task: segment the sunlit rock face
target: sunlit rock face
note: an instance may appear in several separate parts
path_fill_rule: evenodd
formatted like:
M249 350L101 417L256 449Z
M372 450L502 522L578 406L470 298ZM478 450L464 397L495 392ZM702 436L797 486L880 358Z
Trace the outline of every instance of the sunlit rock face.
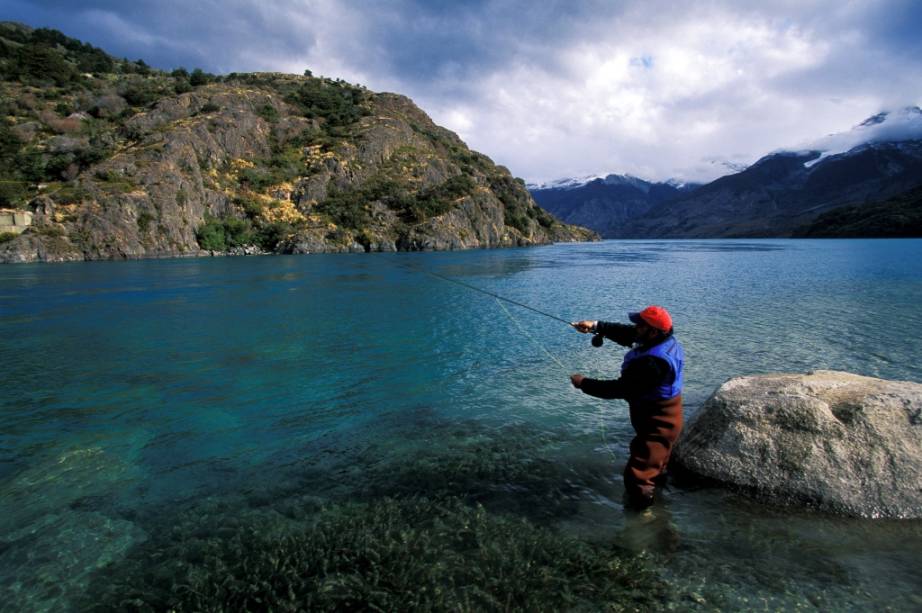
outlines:
M0 134L16 152L37 150L48 177L41 185L23 181L22 193L15 194L16 215L29 216L31 223L0 239L0 262L15 262L125 259L208 254L416 251L523 246L598 239L592 231L564 224L536 205L522 181L484 155L471 150L456 134L437 125L406 96L373 92L338 81L293 75L265 74L228 77L181 94L172 93L171 77L160 72L138 81L158 90L160 98L148 105L133 107L113 118L74 120L103 134L93 143L60 137L35 137L28 143L14 134ZM69 164L66 176L50 169L55 161L69 159L84 151L83 165ZM0 83L5 94L17 100L26 95L24 86ZM114 87L97 78L85 86L101 94ZM58 104L80 104L65 97Z
M844 515L873 518L922 518L922 385L912 382L890 381L833 371L817 371L804 374L777 374L734 378L723 384L705 404L676 447L674 463L678 470L745 491L769 502L805 506Z

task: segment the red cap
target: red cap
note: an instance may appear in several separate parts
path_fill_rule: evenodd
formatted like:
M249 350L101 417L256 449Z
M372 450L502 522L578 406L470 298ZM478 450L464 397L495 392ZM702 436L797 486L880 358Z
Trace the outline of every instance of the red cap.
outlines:
M629 313L629 319L635 323L645 323L651 327L666 332L672 329L673 325L671 316L662 306L649 306L639 313Z

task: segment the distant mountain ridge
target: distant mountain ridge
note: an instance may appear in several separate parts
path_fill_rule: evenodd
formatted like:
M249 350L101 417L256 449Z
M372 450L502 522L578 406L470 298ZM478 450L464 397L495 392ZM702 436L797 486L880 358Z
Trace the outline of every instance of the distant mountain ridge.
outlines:
M876 114L846 132L833 134L798 148L770 153L745 169L690 189L669 189L670 184L644 182L647 189L605 189L604 183L592 182L565 190L555 189L531 190L535 200L560 218L594 229L607 238L633 238L768 237L801 235L808 226L814 236L822 232L811 225L819 216L844 206L850 207L848 231L853 235L861 231L861 219L871 219L859 214L855 207L877 205L922 185L922 109L912 106ZM878 236L885 232L882 220L899 218L876 214L874 228L867 231ZM904 236L907 229L894 230Z
M610 174L604 177L598 177L583 181L572 179L564 179L544 184L544 187L531 186L530 192L538 204L563 221L592 229L608 239L622 237L621 230L629 220L645 215L657 205L694 189L696 185L671 180L666 182L651 182L629 175Z

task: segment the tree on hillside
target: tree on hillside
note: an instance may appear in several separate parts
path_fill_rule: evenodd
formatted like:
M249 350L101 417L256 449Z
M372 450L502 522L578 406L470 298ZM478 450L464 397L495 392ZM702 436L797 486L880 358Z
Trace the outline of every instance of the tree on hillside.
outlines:
M10 75L25 83L46 83L51 82L60 86L75 80L77 73L73 65L68 62L60 52L46 45L31 42L23 45L18 49L13 66L10 67Z
M200 68L195 68L192 73L190 79L190 84L194 87L205 85L213 81L215 76L205 72Z

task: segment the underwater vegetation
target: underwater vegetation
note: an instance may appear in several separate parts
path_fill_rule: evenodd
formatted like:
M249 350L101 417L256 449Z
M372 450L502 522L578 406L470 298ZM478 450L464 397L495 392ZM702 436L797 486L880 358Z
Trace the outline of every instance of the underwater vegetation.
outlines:
M94 611L351 610L632 610L652 608L666 598L666 584L658 579L643 556L629 556L615 548L587 544L515 517L489 513L481 506L470 506L457 499L389 498L369 503L340 503L318 507L305 527L294 529L288 520L269 512L252 515L245 521L234 521L231 508L219 513L188 513L172 528L141 547L126 562L92 586L81 608Z
M404 449L383 461L371 462L384 451L367 447L357 454L350 453L289 485L207 498L171 508L151 509L138 519L151 538L97 575L77 608L90 611L359 610L647 610L663 606L670 594L667 583L659 577L650 558L608 543L589 543L558 532L551 519L572 515L571 500L577 498L580 485L554 462L540 458L539 450L558 445L556 437L518 427L491 429L467 424L458 429L435 428L444 445L427 444L411 453Z
M564 462L558 461L562 448L574 442L574 437L557 432L540 432L523 425L508 425L492 430L468 423L439 431L439 438L448 444L441 445L433 440L421 449L406 450L399 458L365 467L355 476L358 495L364 497L401 496L456 497L468 503L483 504L488 510L513 513L543 524L553 523L578 512L578 503L586 492L605 489L603 470L615 472L609 465L592 465L584 458L569 458Z

